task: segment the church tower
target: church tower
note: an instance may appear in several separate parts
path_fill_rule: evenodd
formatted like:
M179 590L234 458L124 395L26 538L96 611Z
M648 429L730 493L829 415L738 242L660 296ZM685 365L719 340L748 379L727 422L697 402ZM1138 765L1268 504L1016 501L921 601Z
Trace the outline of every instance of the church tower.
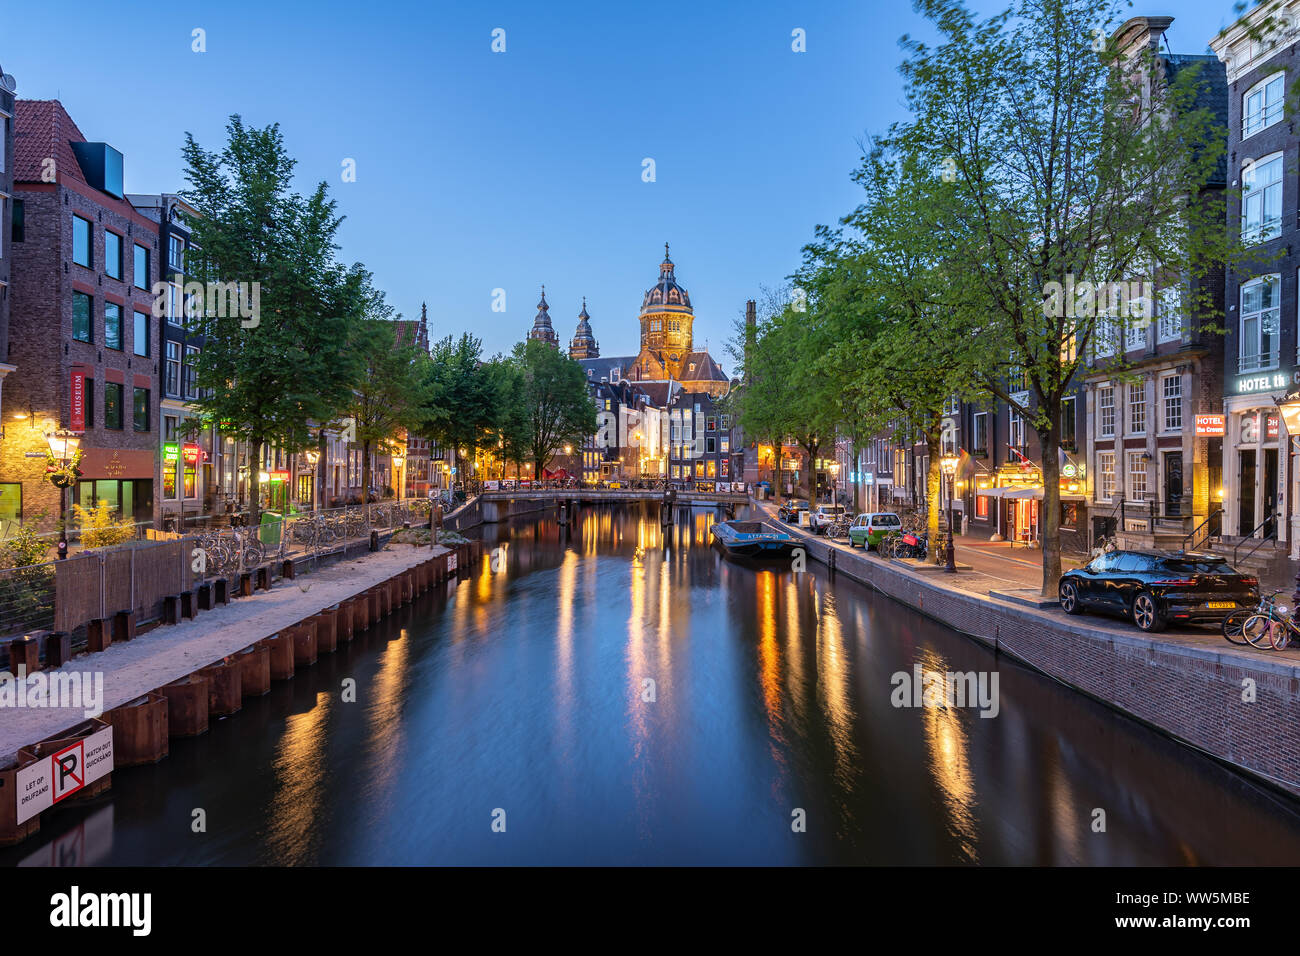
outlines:
M528 338L544 341L558 349L559 345L558 336L554 330L549 313L549 307L545 297L543 284L540 299L537 307L538 311L532 328L528 334Z
M641 352L650 352L667 375L680 380L686 356L692 351L694 315L686 289L678 284L674 271L674 264L669 256L669 247L665 242L665 258L661 264L658 283L645 293L639 318L640 322Z
M594 337L590 324L584 297L576 331L569 348L569 357L576 360L594 358L599 357L599 346Z

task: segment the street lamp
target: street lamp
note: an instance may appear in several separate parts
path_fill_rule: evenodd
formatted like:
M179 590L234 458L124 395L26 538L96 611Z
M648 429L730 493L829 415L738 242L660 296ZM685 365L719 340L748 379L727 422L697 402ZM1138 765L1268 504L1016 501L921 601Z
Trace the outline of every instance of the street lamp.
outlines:
M59 430L45 435L51 457L58 468L49 478L60 490L60 536L57 548L57 555L60 560L66 559L68 555L66 490L75 479L77 472L75 464L78 455L81 438L73 432Z
M953 508L953 487L957 470L958 460L955 456L947 456L940 460L943 474L947 477L948 493L948 533L945 554L945 572L956 572L955 562Z

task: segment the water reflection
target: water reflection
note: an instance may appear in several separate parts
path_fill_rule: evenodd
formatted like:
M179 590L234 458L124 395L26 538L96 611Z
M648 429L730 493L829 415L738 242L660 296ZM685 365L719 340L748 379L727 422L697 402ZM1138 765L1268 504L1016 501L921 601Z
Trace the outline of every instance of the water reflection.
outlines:
M963 863L1024 864L1289 863L1300 857L1296 811L1210 763L846 580L727 561L708 545L713 511L680 509L671 527L660 529L657 509L580 509L567 530L550 519L489 529L490 545L506 546L439 590L215 726L204 738L173 742L171 756L157 766L116 773L107 818L73 808L50 819L37 840L0 854L4 863L222 864L519 863ZM918 665L926 672L1000 672L999 711L992 719L969 707L895 707L892 678ZM208 835L188 832L192 807L210 809ZM71 852L87 829L96 834L94 853ZM343 680L356 680L357 703L339 699ZM497 807L507 814L506 834L490 831ZM1108 815L1104 834L1091 829L1097 807ZM790 823L802 810L808 831L795 833Z

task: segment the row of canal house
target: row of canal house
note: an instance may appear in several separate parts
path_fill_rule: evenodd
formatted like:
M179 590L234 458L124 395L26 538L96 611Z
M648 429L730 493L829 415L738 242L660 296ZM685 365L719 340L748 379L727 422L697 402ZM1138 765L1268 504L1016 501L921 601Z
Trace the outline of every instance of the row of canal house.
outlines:
M197 253L188 224L195 212L178 195L126 193L126 157L109 143L88 141L59 100L16 100L14 79L0 73L0 363L0 538L22 523L50 530L59 513L59 492L45 477L50 437L70 433L80 440L82 478L69 490L68 502L90 507L103 500L118 514L146 526L172 528L194 518L219 519L247 506L253 466L262 472L262 507L310 508L361 500L361 451L335 431L322 432L320 452L293 454L269 446L258 464L248 461L247 448L213 426L195 428L197 388L193 366L204 344L189 320L199 303L184 293L191 257ZM379 452L372 465L378 488L403 484L402 456ZM409 330L428 348L424 318ZM428 449L422 450L423 488L429 486Z
M1300 187L1300 139L1283 103L1299 74L1300 0L1283 4L1274 31L1262 40L1249 35L1266 13L1259 7L1210 42L1214 55L1173 55L1163 37L1173 18L1137 16L1115 34L1121 46L1150 45L1170 74L1195 65L1203 82L1200 105L1212 109L1227 132L1227 152L1204 198L1223 204L1228 229L1258 247L1263 268L1225 269L1194 286L1186 277L1158 282L1151 323L1100 339L1091 350L1062 415L1061 527L1063 549L1087 552L1101 535L1114 534L1130 546L1260 548L1251 563L1263 563L1285 553L1300 558L1300 512L1291 504L1300 492L1300 476L1281 404L1300 383ZM955 478L954 506L968 534L1035 545L1041 536L1042 456L1035 433L1005 402L974 403L954 401L943 411L951 423L943 454L970 453L974 472ZM856 468L865 486L868 508L893 510L925 506L926 445L901 440L890 430L869 440ZM1108 371L1122 351L1124 375ZM1200 310L1182 307L1190 301L1208 301Z

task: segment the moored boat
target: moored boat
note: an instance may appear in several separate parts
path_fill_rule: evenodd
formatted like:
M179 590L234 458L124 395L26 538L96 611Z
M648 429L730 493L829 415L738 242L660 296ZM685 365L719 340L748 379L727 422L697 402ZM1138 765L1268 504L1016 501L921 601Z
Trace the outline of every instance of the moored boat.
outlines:
M733 520L713 523L711 527L713 540L729 554L745 557L780 558L788 556L798 544L792 535L772 527L759 520Z

